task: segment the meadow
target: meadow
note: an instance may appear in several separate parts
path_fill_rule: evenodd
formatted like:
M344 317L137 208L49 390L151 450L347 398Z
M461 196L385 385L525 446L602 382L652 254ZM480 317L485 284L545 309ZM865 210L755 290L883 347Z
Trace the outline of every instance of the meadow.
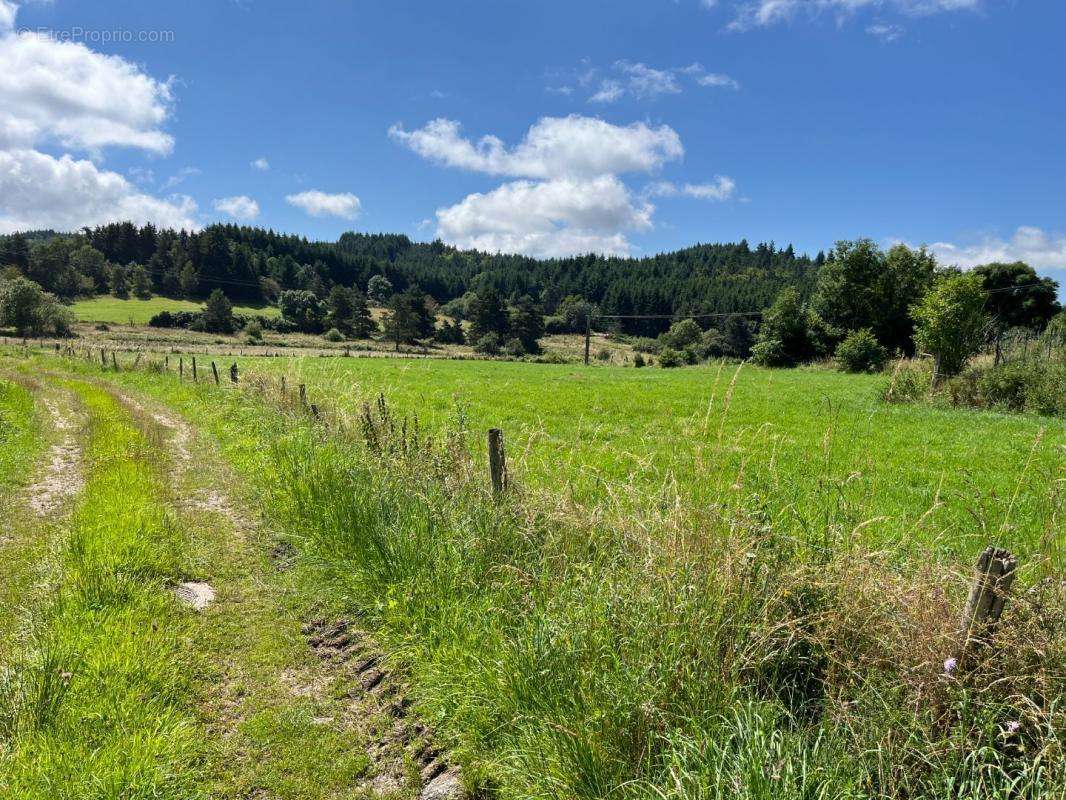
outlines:
M780 371L725 364L675 370L373 358L239 358L240 385L182 382L158 355L119 354L118 368L100 369L98 360L24 356L18 368L30 374L58 370L86 396L93 414L111 414L94 387L111 386L179 413L209 442L196 478L256 508L271 532L252 542L261 554L290 552L280 579L224 562L231 546L206 527L196 535L214 543L198 570L234 599L202 623L242 632L207 638L194 684L166 689L166 719L178 719L187 692L210 727L235 701L214 702L214 674L247 657L226 642L269 635L279 620L241 618L277 580L284 580L284 603L303 617L353 620L380 644L389 669L403 676L408 701L458 763L474 797L650 800L710 798L1038 798L1062 796L1065 662L1060 518L1064 428L1058 419L884 404L879 397L888 376L851 376L819 369ZM301 799L340 796L323 780L289 780L310 757L306 742L345 734L344 718L319 709L308 717L263 712L228 735L199 742L206 764L227 764L208 796L241 796L237 788L269 785ZM1019 580L995 639L962 661L957 628L976 552L990 543L1012 548L1021 560ZM154 759L184 784L146 776L144 797L178 797L199 770L180 728L162 726ZM250 697L276 698L274 640L262 639L235 690ZM512 484L498 496L488 486L484 431L504 429ZM141 584L159 579L154 562L137 567L133 614L152 607ZM167 606L159 636L184 637L181 619ZM7 764L41 770L26 748ZM336 780L361 774L359 764L323 773ZM298 718L297 753L280 756ZM173 536L143 532L170 553ZM301 403L295 387L303 383L317 416ZM134 500L155 490L130 479ZM79 541L82 515L74 516L72 534ZM79 752L69 741L56 754Z
M102 295L93 298L78 300L71 305L71 309L78 321L111 324L146 325L152 317L162 311L179 312L177 311L198 312L203 310L203 303L182 299L175 299L158 296L147 299L130 298L122 299L109 295ZM274 317L281 315L276 306L234 306L233 310L234 314L255 315Z

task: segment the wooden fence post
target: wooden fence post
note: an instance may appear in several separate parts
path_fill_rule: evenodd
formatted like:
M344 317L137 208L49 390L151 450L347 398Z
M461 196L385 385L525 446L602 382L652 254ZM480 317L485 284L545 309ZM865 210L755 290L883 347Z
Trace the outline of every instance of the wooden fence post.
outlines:
M491 480L494 493L499 494L506 490L508 483L508 478L502 429L489 429L488 436L489 464Z
M584 346L584 365L588 366L590 362L591 327L591 315L586 315L586 326Z
M299 387L299 395L300 403L302 407L306 407L307 403L306 394L306 388L305 384L300 383L298 389Z
M164 371L169 371L169 356L167 353L165 356L164 367Z
M233 384L237 384L239 380L239 376L238 367L234 361L230 369L230 379Z
M961 644L960 661L965 657L974 645L988 641L1000 619L1009 591L1014 580L1017 563L1017 558L1005 549L989 546L978 557L972 586L960 620L960 632Z
M283 399L286 397L286 379L283 374L280 379L280 383L281 395Z
M216 386L220 384L219 376L217 368L215 363L212 359L211 366L213 375Z
M195 356L192 356L192 373L194 384L198 382L197 364Z
M117 372L118 370L116 355L114 351L112 351L111 356L113 369Z
M100 353L101 359L101 364L105 369L107 365L106 356L106 350L101 349Z
M183 364L183 357L179 357L179 381L183 380L184 371Z

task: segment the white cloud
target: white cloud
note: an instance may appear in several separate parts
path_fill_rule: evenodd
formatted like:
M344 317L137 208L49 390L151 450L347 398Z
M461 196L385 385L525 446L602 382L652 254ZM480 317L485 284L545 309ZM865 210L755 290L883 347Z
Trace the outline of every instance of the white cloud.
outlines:
M551 257L587 252L625 254L632 250L627 234L652 229L654 208L645 195L636 199L619 176L628 173L654 173L667 163L681 158L684 152L679 135L666 125L654 128L640 122L621 127L595 118L574 115L562 118L543 118L532 125L518 144L508 147L498 136L484 136L475 143L463 136L458 122L439 118L410 133L398 125L389 130L391 137L427 159L440 164L490 174L518 178L487 192L471 194L453 206L437 209L437 236L459 247ZM730 196L734 188L732 179L722 177L714 184L672 187L673 192L696 197Z
M651 97L661 94L676 94L682 92L673 70L664 70L652 68L643 63L633 63L625 61L618 61L616 67L628 76L628 91L638 98Z
M728 75L721 73L707 73L697 78L697 83L702 86L709 86L729 88L735 90L739 90L740 86L736 80Z
M902 37L904 30L902 26L894 24L878 23L874 23L866 27L866 32L886 43L890 43L896 41Z
M653 129L641 121L625 126L613 125L597 118L572 115L560 118L544 117L531 126L520 143L509 150L497 136L485 135L476 144L462 136L460 123L446 119L435 119L420 129L409 132L395 124L389 131L390 136L423 157L443 165L496 175L531 178L588 177L608 174L655 171L667 162L681 158L684 152L679 136L666 124Z
M801 12L814 16L825 12L835 14L838 21L865 9L890 9L905 15L915 17L960 10L977 10L982 0L748 0L738 5L735 19L727 26L729 30L744 31L791 20Z
M214 200L214 208L218 211L239 220L253 220L258 217L260 210L258 203L250 197L241 195Z
M623 97L625 93L625 87L619 82L613 79L609 79L601 82L599 90L589 98L589 102L596 103L611 103L615 102Z
M265 172L270 170L270 165L268 160L264 157L261 157L251 162L251 167L256 170Z
M334 216L352 220L357 217L361 210L361 202L356 195L349 193L328 194L318 190L309 190L300 193L286 196L286 201L290 204L303 210L310 215L318 217L325 216Z
M125 59L98 53L81 44L55 39L43 34L14 32L18 5L8 0L0 0L0 232L41 228L68 230L122 220L190 230L199 228L196 203L187 196L156 197L143 192L123 176L100 166L104 147L127 147L166 156L173 148L173 138L162 129L173 104L170 81L159 82ZM50 155L35 148L53 145L90 154L92 161L69 154ZM142 183L154 182L153 170L133 165L128 173Z
M67 148L96 151L109 146L133 147L159 154L168 154L173 148L173 138L160 128L170 114L172 99L170 83L157 81L123 58L94 52L82 44L55 40L35 33L0 35L0 148L32 147L42 142L56 142Z
M186 166L182 168L176 173L168 178L164 183L162 187L164 191L174 188L181 184L189 178L201 174L200 168Z
M1040 228L1031 226L1019 226L1008 240L992 235L964 244L937 242L928 246L941 263L967 268L986 263L1024 261L1035 268L1044 269L1066 269L1066 233L1050 233Z
M682 185L678 185L671 182L660 182L652 184L644 191L647 196L670 197L681 195L697 199L716 201L723 201L731 199L735 195L736 187L735 180L727 176L716 176L713 183L695 184L687 183Z
M17 6L8 0L0 0L0 34L8 32L13 29L17 11Z
M197 206L189 197L176 197L165 200L142 193L116 172L99 169L92 161L74 159L69 154L58 158L30 149L0 150L0 232L46 228L61 230L75 230L81 227L128 220L141 224L152 222L159 226L194 230L200 227L196 219Z
M561 256L578 252L627 253L631 248L622 231L651 229L654 207L647 203L635 203L625 185L614 175L603 175L591 179L563 178L544 181L517 181L505 184L490 192L471 194L453 207L437 210L438 235L461 248L523 253L543 257Z

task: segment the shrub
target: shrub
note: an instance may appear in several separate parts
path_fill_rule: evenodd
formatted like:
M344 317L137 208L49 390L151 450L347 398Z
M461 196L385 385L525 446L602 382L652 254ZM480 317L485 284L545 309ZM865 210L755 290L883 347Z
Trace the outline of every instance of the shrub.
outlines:
M868 372L877 372L881 370L887 358L887 354L884 347L880 344L869 328L850 332L837 348L835 354L839 367L844 371L853 373Z
M499 353L501 344L499 335L493 332L491 332L482 336L476 343L474 349L477 352L489 355L495 355Z
M23 277L18 277L0 282L0 325L15 328L20 336L38 336L49 335L68 336L71 332L74 320L72 312L61 304L54 295L44 291L37 283Z
M661 350L663 346L661 342L657 339L646 337L635 337L632 342L634 350L648 354L658 354Z
M503 345L503 351L506 355L517 358L526 355L526 350L522 342L517 338L511 338Z
M659 360L661 368L673 368L682 366L684 359L681 353L669 347L664 347L659 356Z
M556 335L569 333L570 331L567 321L563 317L557 316L549 316L544 319L544 332L548 335Z
M611 351L607 348L602 348L598 350L596 356L597 360L604 362L611 360Z
M780 339L763 339L753 346L751 356L753 361L760 366L771 367L793 367L796 361L791 357Z
M883 400L887 402L904 403L916 402L927 397L931 390L933 375L933 366L931 361L925 360L900 360L897 365L891 377L882 390L881 395Z
M639 368L643 368L645 365L645 360L643 356L640 352L636 352L634 359L634 367Z
M338 329L334 327L324 334L324 339L330 342L339 342L343 341L345 337Z
M1066 392L1062 387L1066 386L1066 366L1042 360L1031 360L997 365L972 365L947 383L947 392L953 405L966 407L996 409L1014 412L1024 411L1047 415L1066 415Z
M254 319L244 325L243 331L247 339L255 342L262 340L263 334L263 327L260 321Z

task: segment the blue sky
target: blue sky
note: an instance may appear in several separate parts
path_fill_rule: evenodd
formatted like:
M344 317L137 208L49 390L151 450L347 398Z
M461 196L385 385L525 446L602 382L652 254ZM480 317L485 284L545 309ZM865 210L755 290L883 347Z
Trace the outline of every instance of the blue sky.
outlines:
M969 264L992 258L1023 258L1060 279L1066 271L1066 71L1061 64L1066 3L1016 0L622 0L583 2L300 2L209 0L175 3L0 0L0 230L21 226L73 227L119 214L193 226L230 218L328 239L348 229L405 232L417 238L548 255L586 249L645 254L703 241L774 240L812 253L843 237L932 244L945 260Z

